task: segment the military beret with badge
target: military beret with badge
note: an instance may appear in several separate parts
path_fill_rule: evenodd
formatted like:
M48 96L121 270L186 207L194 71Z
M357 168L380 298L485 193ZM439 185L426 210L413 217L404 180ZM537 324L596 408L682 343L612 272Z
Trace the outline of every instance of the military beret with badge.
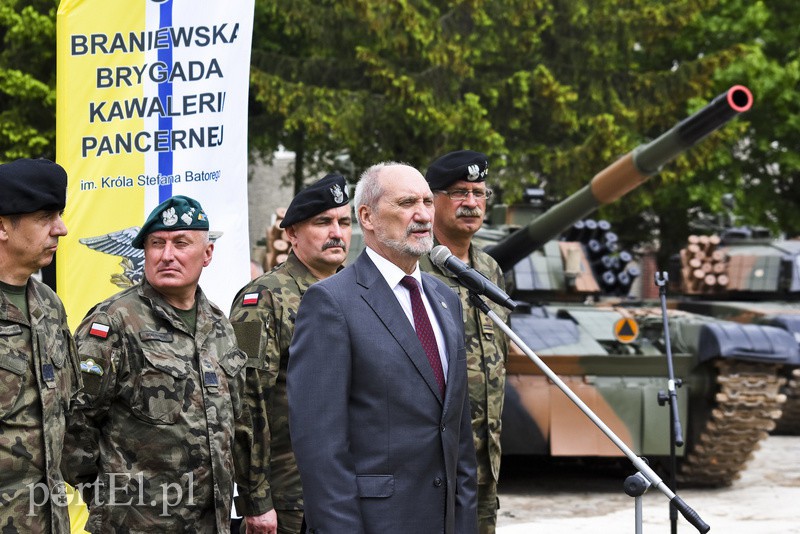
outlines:
M8 215L32 213L41 210L64 210L66 201L67 173L60 165L44 158L36 159L22 158L0 165L0 215Z
M442 190L457 181L462 180L473 182L485 182L488 172L488 157L482 153L470 150L459 150L443 155L428 166L425 176L431 190Z
M331 173L299 192L292 200L280 224L280 228L286 228L296 223L301 222L330 209L346 205L349 201L345 179L341 174Z
M209 223L208 218L199 202L192 198L181 195L175 195L158 205L151 213L131 243L134 248L143 249L146 236L156 231L209 230Z

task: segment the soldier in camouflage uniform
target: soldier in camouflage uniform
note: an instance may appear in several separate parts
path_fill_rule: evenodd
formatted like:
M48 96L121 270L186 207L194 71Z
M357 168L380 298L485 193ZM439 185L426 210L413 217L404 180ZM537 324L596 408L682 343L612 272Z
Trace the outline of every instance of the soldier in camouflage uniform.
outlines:
M258 390L247 394L256 428L268 427L271 434L270 448L255 451L252 456L253 470L268 467L272 504L277 511L278 534L298 534L301 530L303 515L303 502L301 482L290 440L288 421L288 403L286 389L288 350L294 331L295 318L303 295L310 285L335 273L345 261L351 237L351 217L345 179L338 174L331 174L295 195L280 226L285 229L293 248L286 261L244 287L234 299L230 317L239 340L239 345L249 355L248 372L257 375Z
M0 306L0 533L68 533L70 529L64 485L60 469L65 428L65 415L73 396L81 386L77 358L62 303L51 289L30 276L51 262L60 236L68 233L60 214L65 207L67 176L63 168L47 160L20 159L0 166Z
M504 399L505 367L508 351L508 340L488 316L473 306L468 299L468 292L451 273L440 270L426 255L419 259L421 269L437 276L459 294L463 303L467 357L467 368L471 406L472 427L478 467L478 510L479 532L483 534L495 533L498 503L497 491L501 454L500 441L502 408ZM460 150L443 156L432 163L426 173L426 179L435 195L435 212L434 227L435 245L446 245L452 254L485 276L501 289L505 286L502 271L494 260L471 243L471 238L482 225L487 200L492 193L484 184L488 170L488 160L484 154L467 150ZM506 309L489 301L490 307L505 321L509 315Z
M229 532L234 478L241 490L236 506L251 516L266 512L264 473L247 471L254 438L248 410L244 409L240 394L244 386L246 356L236 346L233 330L223 312L209 302L197 284L203 268L210 263L214 246L208 239L208 220L199 203L189 197L175 196L157 206L131 244L145 250L145 276L142 283L119 293L93 307L75 332L84 387L71 411L64 466L65 477L84 493L90 512L86 528L91 532L145 532L198 533Z

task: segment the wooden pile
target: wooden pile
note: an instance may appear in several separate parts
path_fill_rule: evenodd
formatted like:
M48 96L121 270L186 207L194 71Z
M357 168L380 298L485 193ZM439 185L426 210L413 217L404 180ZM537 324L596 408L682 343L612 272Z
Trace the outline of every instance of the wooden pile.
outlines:
M719 235L689 235L687 247L680 251L682 280L684 292L698 294L709 293L725 290L729 284L728 266L729 258L723 249L719 247L720 241Z
M275 266L286 261L291 245L285 230L279 226L285 215L286 208L280 207L275 209L275 217L272 225L267 228L266 237L267 250L264 260L264 266L265 270L269 270Z

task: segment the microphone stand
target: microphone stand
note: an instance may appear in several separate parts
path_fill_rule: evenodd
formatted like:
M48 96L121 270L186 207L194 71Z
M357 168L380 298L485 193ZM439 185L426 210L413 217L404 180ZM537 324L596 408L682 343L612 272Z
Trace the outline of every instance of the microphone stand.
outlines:
M668 280L668 272L655 272L655 283L659 288L668 371L668 392L659 391L657 400L660 406L669 405L670 415L670 488L674 491L676 487L676 474L677 468L676 447L682 447L684 443L682 435L682 429L679 414L676 388L681 386L681 381L674 378L674 372L666 304L666 288ZM670 504L669 513L671 528L671 534L677 534L677 512L674 506Z
M680 497L673 492L649 466L643 459L639 457L604 423L524 342L510 327L503 322L476 293L469 291L469 299L472 304L490 317L493 321L537 366L627 457L652 486L662 492L689 523L693 525L701 534L705 534L710 530L710 526L705 523L694 510L689 507Z

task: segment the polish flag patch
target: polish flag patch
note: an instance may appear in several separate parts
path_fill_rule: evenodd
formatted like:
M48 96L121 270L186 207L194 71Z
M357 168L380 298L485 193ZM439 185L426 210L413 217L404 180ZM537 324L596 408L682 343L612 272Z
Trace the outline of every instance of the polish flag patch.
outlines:
M259 293L248 293L243 296L242 306L248 306L257 305L259 298Z
M91 326L89 333L90 335L104 339L106 339L110 330L110 326L106 325L100 323L94 322Z

